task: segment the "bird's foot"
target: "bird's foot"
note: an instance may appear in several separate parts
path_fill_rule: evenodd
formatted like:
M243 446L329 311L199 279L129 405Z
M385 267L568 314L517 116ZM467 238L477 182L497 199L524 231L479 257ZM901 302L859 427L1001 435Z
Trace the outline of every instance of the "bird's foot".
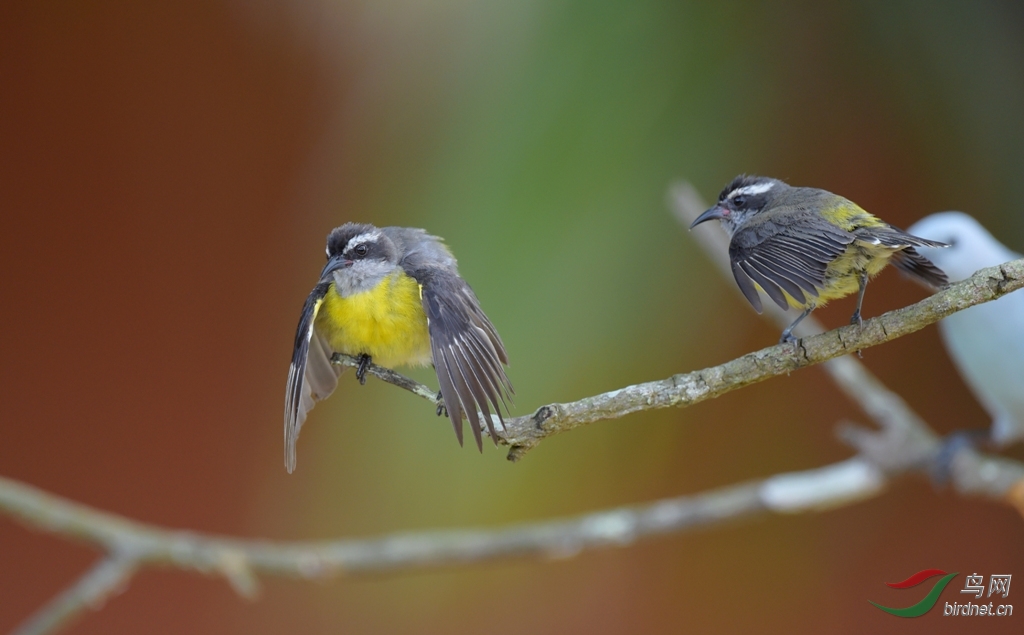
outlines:
M937 455L930 471L933 483L938 487L943 487L949 482L952 476L953 461L959 452L969 449L973 450L978 448L978 446L991 440L991 434L989 429L971 429L967 430L958 430L951 433L943 439Z
M365 385L366 381L365 375L371 363L372 359L370 355L364 354L359 355L359 363L356 369L356 377L361 385Z
M436 401L437 405L436 410L436 414L438 417L442 416L448 417L449 415L446 406L445 406L442 394L440 392L437 394Z
M863 327L863 321L860 309L858 307L852 315L850 321L850 325L856 325L861 328ZM863 358L862 352L859 348L856 352L857 357L861 359Z

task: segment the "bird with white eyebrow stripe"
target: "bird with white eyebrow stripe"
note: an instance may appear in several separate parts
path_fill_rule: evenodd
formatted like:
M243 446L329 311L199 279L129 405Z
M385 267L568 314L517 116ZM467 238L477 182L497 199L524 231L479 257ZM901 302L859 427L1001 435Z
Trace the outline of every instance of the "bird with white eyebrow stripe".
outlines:
M491 409L503 425L501 410L514 391L503 367L509 360L499 334L481 308L474 292L458 273L456 261L441 239L421 229L348 223L333 230L327 237L327 262L314 289L307 298L298 324L287 386L284 419L285 463L289 473L295 469L297 437L310 409L333 392L344 367L330 361L335 352L360 358L355 377L363 384L370 362L390 368L399 365L423 366L433 363L440 385L440 401L449 415L460 445L463 441L462 417L468 419L478 448L482 450L482 430L484 426L497 443Z
M740 289L758 313L763 307L757 291L765 292L781 309L798 308L804 310L782 333L779 343L793 341L792 329L813 310L829 301L858 292L858 302L850 323L860 324L864 293L869 280L891 262L899 269L932 287L941 287L948 283L945 273L916 251L917 247L947 247L942 243L913 236L880 220L845 198L821 189L791 186L779 180L767 177L740 175L722 190L716 205L702 214L692 223L691 228L712 219L719 220L730 237L729 253L734 277Z

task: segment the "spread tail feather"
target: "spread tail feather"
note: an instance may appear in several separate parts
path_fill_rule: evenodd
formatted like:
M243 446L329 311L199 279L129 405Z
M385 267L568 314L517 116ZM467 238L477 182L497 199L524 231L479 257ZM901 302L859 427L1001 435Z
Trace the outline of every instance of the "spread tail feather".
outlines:
M892 257L892 264L906 274L936 288L940 288L948 285L949 281L945 273L929 260L920 254L911 246L894 253ZM933 241L927 241L918 238L924 246L947 246L942 243L937 243L925 245L924 243L933 243Z

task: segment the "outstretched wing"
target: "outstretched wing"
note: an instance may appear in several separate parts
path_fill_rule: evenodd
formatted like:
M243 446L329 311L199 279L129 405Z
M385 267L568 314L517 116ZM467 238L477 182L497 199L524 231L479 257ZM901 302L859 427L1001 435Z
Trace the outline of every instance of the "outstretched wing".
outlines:
M285 462L288 473L294 472L296 464L296 444L299 433L308 413L318 400L324 399L334 391L343 368L330 363L332 352L316 331L314 324L317 313L330 286L330 282L318 284L312 291L305 302L297 329L287 385L284 418Z
M829 264L844 253L846 249L855 239L854 235L825 222L781 224L769 220L743 227L733 235L729 250L733 273L738 286L757 312L763 311L754 282L783 310L790 308L786 293L800 304L807 304L808 296L817 297L824 284L826 270Z
M481 416L493 440L498 442L492 419L492 410L504 426L502 407L508 412L506 397L510 401L514 390L502 366L508 364L507 354L497 331L479 306L479 302L469 285L454 272L446 268L429 266L416 271L414 275L421 285L423 307L427 316L434 365L443 399L459 442L463 443L462 417L468 419L478 447L482 451L482 431Z

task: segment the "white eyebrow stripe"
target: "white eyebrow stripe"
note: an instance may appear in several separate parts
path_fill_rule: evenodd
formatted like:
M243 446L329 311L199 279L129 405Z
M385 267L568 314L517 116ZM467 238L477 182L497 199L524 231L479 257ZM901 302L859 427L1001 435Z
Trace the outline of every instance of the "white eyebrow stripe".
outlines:
M352 238L348 243L348 245L357 245L363 243L376 242L382 235L378 229L373 231L360 234Z
M764 193L772 189L775 184L769 181L746 186L735 190L729 194L728 198L731 199L739 195L743 195L750 196Z

